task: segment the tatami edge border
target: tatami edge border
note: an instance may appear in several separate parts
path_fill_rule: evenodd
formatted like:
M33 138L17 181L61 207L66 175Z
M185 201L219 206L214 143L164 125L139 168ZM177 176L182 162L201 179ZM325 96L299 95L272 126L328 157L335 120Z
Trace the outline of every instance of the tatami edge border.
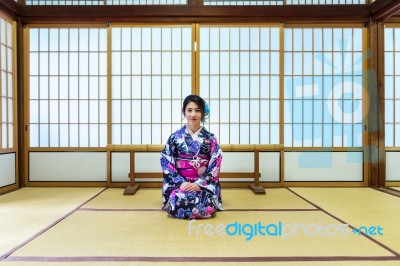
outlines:
M11 256L3 261L29 261L33 262L37 261L44 262L92 262L97 261L101 262L105 261L110 262L136 261L153 262L270 262L277 261L275 262L284 261L400 261L400 256L323 256L305 256L303 257L299 256L281 257L277 256L269 257L129 257L107 256L102 257L98 256L88 257L55 257Z
M380 187L376 188L373 188L376 190L381 192L386 193L390 195L395 196L400 198L400 191L389 187Z
M101 211L105 212L109 211L111 212L115 211L125 212L129 212L150 211L164 211L162 212L166 211L161 209L145 208L139 208L135 209L131 208L80 208L80 209L76 211L92 211L97 212L95 211L101 212ZM262 212L266 211L271 212L277 211L278 212L291 211L289 212L297 211L301 212L306 211L322 211L319 209L283 209L285 208L273 209L269 208L265 209L260 208L248 209L243 209L237 208L239 209L226 209L222 212L240 211L241 212L253 212L251 211L258 212Z

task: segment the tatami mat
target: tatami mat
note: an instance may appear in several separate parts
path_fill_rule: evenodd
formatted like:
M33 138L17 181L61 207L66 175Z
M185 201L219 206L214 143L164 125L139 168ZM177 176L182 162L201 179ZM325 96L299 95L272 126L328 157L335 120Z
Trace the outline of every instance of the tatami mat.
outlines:
M378 265L389 266L400 265L400 233L396 230L400 220L398 209L400 198L368 188L281 188L267 189L267 195L254 195L249 189L223 189L223 200L226 211L218 212L213 219L190 221L171 218L161 209L161 193L159 189L142 189L132 196L123 196L123 189L83 188L25 188L0 197L0 249L1 265L81 266L85 265L193 265L194 263L212 265L261 265L267 262L271 265L329 266ZM255 235L250 239L250 229L260 225L271 225L270 229L280 225L283 233L294 230L298 233L284 237ZM379 226L383 228L383 236L368 237L351 232L351 227L344 234L342 222L356 227L365 226ZM217 235L217 228L229 226L231 234L239 225L247 227L240 235L230 236L223 230L221 235Z
M400 214L399 210L400 202L400 198L369 188L290 188L295 192L306 199L311 201L328 212L333 214L353 226L357 227L366 226L367 228L380 226L382 229L383 236L379 236L379 241L399 253L400 253L400 230L398 229L400 222Z
M327 226L332 224L331 232L334 232L333 226L339 226L339 222L320 211L310 212L219 212L215 219L194 221L190 224L188 221L168 218L166 212L162 211L152 212L141 211L131 212L102 212L78 211L62 221L56 226L18 250L11 256L78 257L100 257L104 256L117 257L225 257L323 257L348 256L355 257L362 256L366 257L383 256L393 257L393 254L369 239L351 233L343 236L339 232L334 235L304 235L301 229L295 234L286 237L253 235L254 237L239 235L230 236L225 233L221 235L214 233L217 225L222 224L226 226L237 223L243 225L260 223L264 225L281 223L285 225L292 224L315 225ZM203 232L206 225L208 229L213 234Z
M105 188L22 188L22 189L0 196L0 256L37 233L68 213L72 211L80 205L103 190Z
M256 195L249 189L223 189L222 194L224 208L228 210L232 209L236 210L240 209L247 210L258 209L262 210L269 209L315 209L315 207L300 198L287 189L285 188L276 188L272 189L267 189L267 193L264 195ZM160 210L162 205L161 190L159 189L141 189L134 195L123 196L123 189L113 188L106 190L94 199L83 206L84 208L103 209L155 209Z

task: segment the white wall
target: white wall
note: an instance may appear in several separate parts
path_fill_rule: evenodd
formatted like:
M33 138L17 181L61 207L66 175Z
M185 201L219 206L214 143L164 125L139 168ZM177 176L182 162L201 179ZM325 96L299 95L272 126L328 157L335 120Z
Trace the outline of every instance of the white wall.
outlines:
M15 157L16 157L15 153L9 153L5 154L0 154L0 187L9 186L7 185L15 184L16 182L16 171L15 173L16 165L16 161Z
M107 162L107 152L29 152L29 181L100 181L102 182L107 180L107 174L106 170Z
M285 152L284 157L285 155L284 177L285 181L363 181L363 152Z
M400 157L400 152L386 152L386 181L400 181L399 169Z
M111 182L129 182L128 174L130 171L130 152L111 152ZM149 173L162 172L160 164L160 152L135 152L135 172ZM139 178L134 180L149 182L161 182L163 178L145 178L139 179Z
M265 182L279 182L280 180L280 152L260 152L259 156L260 158L259 166L259 170L261 175L260 181Z
M363 181L363 152L284 152L285 181ZM106 181L107 173L107 152L29 152L29 181ZM254 152L225 152L221 172L254 172ZM260 152L260 170L262 182L279 182L280 170L280 152ZM111 182L129 182L129 152L111 152ZM161 172L159 152L137 152L135 159L136 172ZM15 183L15 154L10 154L0 155L0 186ZM389 180L396 180L396 162L400 162L400 153L387 153L387 172ZM137 181L156 182L163 181L160 179L144 178ZM220 181L249 181L249 179L224 179Z

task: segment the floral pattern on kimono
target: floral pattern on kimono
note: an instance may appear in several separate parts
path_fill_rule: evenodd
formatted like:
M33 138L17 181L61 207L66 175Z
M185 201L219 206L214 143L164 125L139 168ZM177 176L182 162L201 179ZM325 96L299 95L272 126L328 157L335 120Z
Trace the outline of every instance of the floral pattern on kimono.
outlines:
M184 126L169 137L164 149L161 153L160 160L163 173L163 185L162 190L163 208L169 203L167 212L178 218L195 219L210 218L218 210L223 210L222 206L221 191L219 180L220 169L222 160L222 151L214 135L208 131L203 127L199 133L198 138L194 141L186 126ZM201 188L196 192L185 192L180 189L180 185L185 182L194 182Z

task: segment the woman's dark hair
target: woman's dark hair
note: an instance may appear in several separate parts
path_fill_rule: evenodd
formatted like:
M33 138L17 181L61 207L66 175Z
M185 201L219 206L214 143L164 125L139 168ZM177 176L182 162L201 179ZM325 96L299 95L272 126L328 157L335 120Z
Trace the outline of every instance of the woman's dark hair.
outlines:
M209 115L209 109L208 105L205 101L204 99L197 95L189 95L184 99L183 103L182 110L183 115L185 112L186 107L190 102L194 102L199 108L202 115L201 121L204 123L206 119Z

